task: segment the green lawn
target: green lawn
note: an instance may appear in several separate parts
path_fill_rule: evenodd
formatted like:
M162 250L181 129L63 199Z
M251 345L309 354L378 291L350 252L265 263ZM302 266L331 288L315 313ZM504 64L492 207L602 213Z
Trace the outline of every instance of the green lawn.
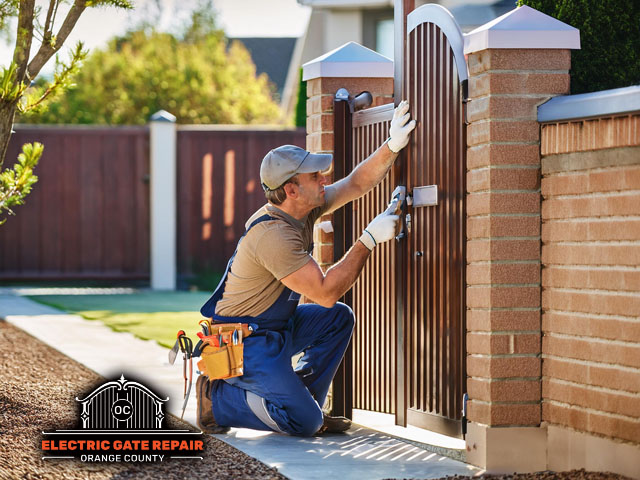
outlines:
M172 347L175 342L177 330L183 329L196 343L196 332L201 331L198 322L202 317L198 310L211 294L206 292L170 292L139 291L129 294L87 295L46 295L30 296L32 300L78 315L90 320L98 320L116 331L127 331L144 340L151 339L168 348Z

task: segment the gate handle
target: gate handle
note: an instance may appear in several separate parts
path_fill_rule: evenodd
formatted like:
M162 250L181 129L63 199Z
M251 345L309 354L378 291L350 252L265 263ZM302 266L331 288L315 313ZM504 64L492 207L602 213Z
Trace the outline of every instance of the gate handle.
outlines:
M403 213L405 209L406 199L406 186L397 186L393 192L391 202L396 198L400 199L399 200L399 207L401 211L400 214L401 227L400 231L395 238L397 242L398 241L406 236L405 231Z

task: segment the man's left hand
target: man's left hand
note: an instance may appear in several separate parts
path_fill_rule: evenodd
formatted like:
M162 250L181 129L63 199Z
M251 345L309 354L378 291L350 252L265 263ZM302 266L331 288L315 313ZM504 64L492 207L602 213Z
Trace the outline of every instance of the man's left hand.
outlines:
M416 120L411 120L410 122L409 104L405 99L395 108L390 127L390 137L387 144L389 148L392 152L397 153L408 144L410 135L416 125Z

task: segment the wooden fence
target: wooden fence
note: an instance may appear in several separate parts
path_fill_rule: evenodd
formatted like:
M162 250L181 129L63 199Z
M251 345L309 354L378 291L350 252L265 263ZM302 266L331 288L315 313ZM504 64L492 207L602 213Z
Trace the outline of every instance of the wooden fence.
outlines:
M205 271L223 271L229 258L233 253L237 240L245 230L245 223L251 214L266 202L259 178L259 170L262 159L269 150L284 144L292 144L305 147L305 129L291 130L259 130L201 129L193 127L179 127L178 132L178 271L183 274Z
M0 229L0 279L117 278L121 279L144 278L149 276L149 136L147 127L88 128L84 127L24 127L16 127L9 148L5 167L13 164L23 143L37 141L45 145L44 153L36 170L39 180L26 200L26 204L15 209L17 215L8 219Z
M11 141L5 167L13 164L23 143L37 141L45 144L45 152L36 170L39 179L24 205L16 208L16 213L0 229L0 280L85 279L148 279L150 274L149 127L69 127L17 126ZM259 165L267 150L286 143L304 146L305 134L303 129L287 130L179 126L177 139L178 237L178 273L185 276L200 271L222 269L244 228L244 222L252 212L265 202L259 179Z

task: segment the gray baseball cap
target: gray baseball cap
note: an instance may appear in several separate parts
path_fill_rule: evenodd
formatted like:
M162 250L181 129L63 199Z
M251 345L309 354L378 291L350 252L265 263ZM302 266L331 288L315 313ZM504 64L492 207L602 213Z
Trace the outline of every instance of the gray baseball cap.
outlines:
M260 170L260 174L262 185L264 190L274 190L281 186L290 178L299 173L310 173L328 170L332 162L332 154L317 154L311 153L299 147L291 145L284 145L270 151L263 159Z

